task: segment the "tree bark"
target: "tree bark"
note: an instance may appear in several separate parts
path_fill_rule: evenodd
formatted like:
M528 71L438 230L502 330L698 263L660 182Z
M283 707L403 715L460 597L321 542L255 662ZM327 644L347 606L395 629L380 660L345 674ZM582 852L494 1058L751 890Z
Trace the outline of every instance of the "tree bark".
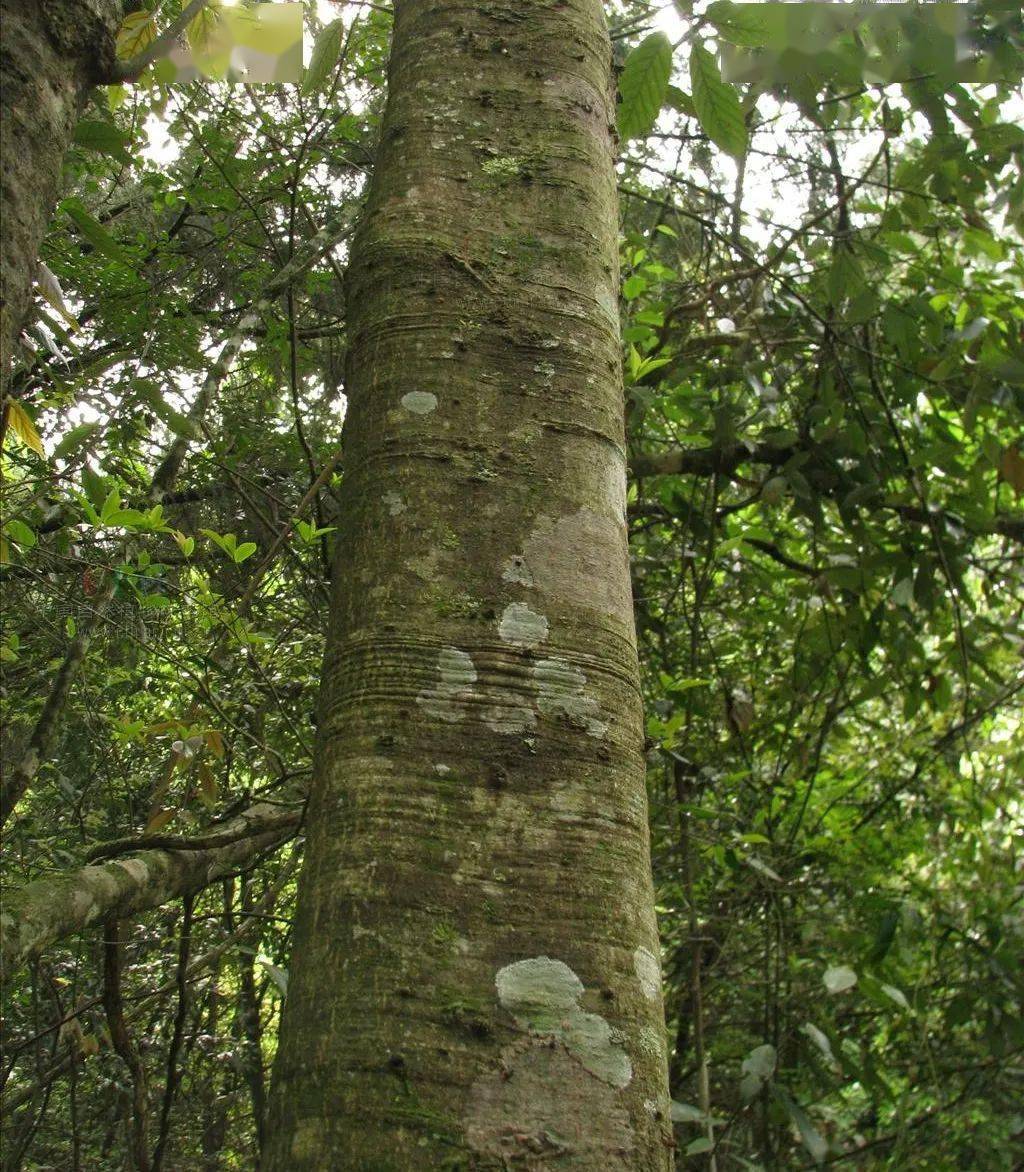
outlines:
M349 343L343 496L306 864L300 886L294 954L271 1093L266 1172L332 1169L530 1168L649 1172L671 1166L664 1028L649 857L641 714L626 544L624 423L617 310L617 219L609 42L599 0L511 0L474 6L447 0L399 0L396 6L388 101L371 192L348 267Z
M59 194L62 166L81 109L91 87L112 76L114 67L114 38L124 10L124 0L0 0L0 21L3 31L0 54L0 196L3 208L0 247L0 379L6 389L13 347L27 315L41 243Z
M262 852L292 838L301 818L298 812L267 805L255 805L223 828L225 836L237 831L234 841L201 849L150 849L101 865L87 866L67 874L45 876L14 892L5 892L0 924L0 971L6 978L28 960L38 956L53 942L108 918L122 918L163 905L174 898L198 892L216 880L254 862Z

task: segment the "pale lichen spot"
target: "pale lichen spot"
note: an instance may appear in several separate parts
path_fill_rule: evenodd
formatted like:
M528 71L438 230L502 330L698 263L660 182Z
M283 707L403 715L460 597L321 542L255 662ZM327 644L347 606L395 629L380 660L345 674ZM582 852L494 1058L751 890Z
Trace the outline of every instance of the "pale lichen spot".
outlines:
M384 494L382 500L390 516L397 516L406 511L407 505L397 492L391 491Z
M418 415L425 415L435 411L438 402L437 396L430 392L418 391L412 391L403 395L400 401L402 406L408 411Z
M626 534L617 503L614 517L609 506L609 489L595 483L595 491L601 494L600 513L589 507L557 517L541 517L522 548L522 555L532 574L535 588L541 597L575 605L611 618L632 635L633 622Z
M520 603L511 603L505 608L499 623L499 637L505 642L521 648L532 648L538 646L548 635L548 622L546 617L533 611L528 607Z
M551 717L564 716L581 727L592 737L601 738L606 734L608 727L607 723L598 719L599 707L597 700L585 694L586 677L579 668L563 659L551 658L538 661L533 669L538 688L538 709L542 715Z
M451 769L448 765L441 763L437 763L432 767L435 774L441 777L445 777L451 774Z
M534 579L522 555L513 555L506 563L502 573L502 580L527 587L534 585Z
M661 981L660 966L658 960L647 948L640 946L633 953L634 968L644 996L650 1000L656 1000L661 990Z
M558 1018L561 1011L573 1008L584 991L584 987L578 976L564 962L544 956L514 962L500 969L494 979L500 1003L526 1028L537 1028Z
M517 735L536 727L536 716L531 708L519 701L512 701L508 703L491 705L484 713L484 722L492 731L505 735Z
M477 681L477 673L470 654L453 647L445 647L439 653L437 663L438 681L431 687L418 692L417 702L428 714L446 722L454 723L464 718L467 701L472 697L472 685Z
M495 981L500 1003L513 1016L520 1027L537 1034L555 1036L586 1071L615 1088L624 1088L632 1080L632 1067L629 1057L613 1035L612 1029L603 1017L583 1010L578 1002L585 989L579 978L568 965L558 960L543 956L515 962L498 971Z
M149 868L141 859L118 860L115 865L125 871L131 878L136 883L141 885L147 883L149 879Z

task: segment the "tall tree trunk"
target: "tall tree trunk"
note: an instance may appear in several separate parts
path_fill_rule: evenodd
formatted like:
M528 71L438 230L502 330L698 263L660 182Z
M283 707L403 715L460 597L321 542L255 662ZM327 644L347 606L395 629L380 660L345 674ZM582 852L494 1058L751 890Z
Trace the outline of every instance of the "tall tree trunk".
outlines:
M114 38L124 7L124 0L0 0L0 160L0 201L3 209L0 241L0 378L6 387L13 345L25 321L41 243L59 193L62 163L88 89L113 74Z
M333 613L324 671L318 759L290 982L275 1072L265 1168L273 1172L332 1169L525 1168L662 1170L671 1164L664 1034L648 849L641 715L626 545L624 428L617 313L617 222L609 45L600 0L509 0L477 6L446 0L398 0L388 103L367 212L353 245L349 274L349 407Z

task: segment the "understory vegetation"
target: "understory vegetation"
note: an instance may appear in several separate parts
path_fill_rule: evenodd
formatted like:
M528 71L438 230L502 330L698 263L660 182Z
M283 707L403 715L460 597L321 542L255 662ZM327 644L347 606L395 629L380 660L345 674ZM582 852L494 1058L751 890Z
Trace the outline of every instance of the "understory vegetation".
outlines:
M1024 145L1020 11L994 1L971 6L968 32L992 72L968 81L947 68L954 34L922 14L891 82L877 66L895 51L866 27L831 29L780 50L771 6L717 3L664 11L633 3L609 7L620 89L621 319L630 473L628 504L635 613L644 680L651 821L678 1167L1013 1170L1024 1158L1024 734ZM313 52L301 85L159 80L97 88L75 135L3 415L4 916L17 910L24 948L4 981L5 1169L246 1168L258 1161L279 1010L288 988L291 919L311 764L343 448L346 255L376 151L392 17L384 4L306 5ZM181 6L170 0L129 17L121 52L131 58ZM77 896L85 865L125 872L140 894ZM163 879L155 852L203 850L204 881ZM494 158L484 169L491 183L533 182L542 160ZM723 81L717 50L753 51L756 67ZM479 1009L452 995L451 1017L472 1031ZM214 4L190 35L208 37ZM529 256L531 240L495 242Z

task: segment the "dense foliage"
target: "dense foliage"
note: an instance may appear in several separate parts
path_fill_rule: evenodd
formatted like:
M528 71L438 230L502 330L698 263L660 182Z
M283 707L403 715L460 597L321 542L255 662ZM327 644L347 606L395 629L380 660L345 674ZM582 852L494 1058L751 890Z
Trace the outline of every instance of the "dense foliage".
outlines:
M969 34L985 56L984 85L950 70L949 32L915 25L906 60L868 25L819 29L801 50L785 39L770 5L734 7L719 0L673 18L636 6L609 13L620 67L623 350L633 479L629 497L636 614L647 693L652 826L681 1167L1015 1168L1024 1153L1024 951L1021 693L1024 524L1024 137L1019 79L1024 33L1012 5L977 5ZM371 168L385 84L390 14L382 5L306 5L315 50L303 85L141 82L96 91L66 163L66 190L44 247L35 310L3 416L4 771L27 780L5 835L8 885L71 870L116 839L197 837L258 800L301 811L312 754L343 405L345 243ZM153 1167L252 1167L261 1139L264 1090L286 972L299 837L194 897L60 941L5 986L6 1168L132 1168L145 1144ZM722 81L714 45L754 51L741 82ZM273 278L292 261L301 275L278 291ZM331 248L319 254L310 243L328 225Z

